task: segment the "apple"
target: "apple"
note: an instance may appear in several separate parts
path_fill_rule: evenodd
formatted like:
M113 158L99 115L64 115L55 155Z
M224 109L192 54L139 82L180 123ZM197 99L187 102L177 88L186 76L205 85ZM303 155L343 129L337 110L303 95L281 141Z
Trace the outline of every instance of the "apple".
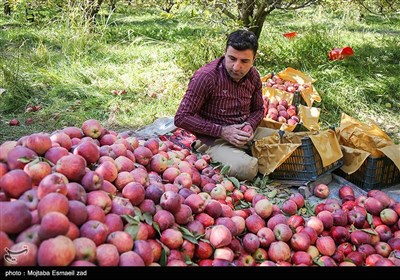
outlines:
M183 243L183 237L182 233L178 230L171 228L167 228L161 232L160 241L166 246L170 249L178 249Z
M353 188L349 185L343 185L343 186L339 188L339 193L338 191L339 197L339 198L343 199L346 196L353 196L353 197L355 196Z
M386 208L381 211L379 215L382 222L387 225L390 226L396 224L399 219L399 217L395 210L394 210L390 208Z
M140 205L139 206L139 207L142 212L142 213L147 212L153 216L156 212L156 205L153 200L149 199L144 199Z
M375 227L375 231L378 233L380 241L382 241L386 242L393 237L393 232L392 234L390 227L384 224L382 224Z
M221 184L216 184L214 188L211 190L210 194L211 198L215 199L216 200L225 200L227 195L227 193L225 187Z
M8 197L13 198L19 198L23 193L32 188L32 179L27 173L20 169L15 169L8 172L0 178L0 189L2 189Z
M23 193L18 199L18 200L23 201L26 205L31 211L37 209L38 204L39 200L37 193L37 189L30 189Z
M358 229L350 233L350 237L351 243L357 246L363 244L370 244L371 242L371 235L364 231Z
M64 175L71 181L80 182L83 176L85 175L86 171L86 161L83 157L78 155L71 154L62 157L58 160L55 167L55 171Z
M282 205L281 208L284 213L290 216L296 214L297 210L297 206L296 202L290 199L286 200L285 200Z
M75 182L71 182L66 184L67 189L67 193L66 195L69 200L76 200L86 204L87 198L87 194L85 190L81 184Z
M276 240L280 241L289 242L289 241L292 237L293 234L291 228L286 224L278 224L274 227L273 231L275 235Z
M8 234L17 234L21 232L30 226L32 221L32 216L27 205L23 202L19 200L15 200L11 201L0 201L0 230Z
M333 221L333 225L336 226L346 226L348 222L348 218L346 213L344 210L340 209L337 209L332 212Z
M72 126L68 127L66 127L63 129L61 131L68 135L71 139L74 138L82 139L81 138L83 137L83 133L81 129L81 128L76 127Z
M25 165L23 170L31 177L33 186L38 186L42 179L51 173L52 171L51 167L47 162L34 160Z
M151 158L150 163L150 169L160 174L162 174L169 166L169 162L167 158L163 155L159 153L155 153Z
M0 146L0 162L7 162L7 159L9 151L10 151L17 146L17 141L4 141Z
M317 238L316 245L317 248L320 253L325 256L332 256L334 253L336 249L336 247L335 242L331 236L321 236Z
M140 267L144 267L145 265L144 261L143 260L136 252L132 251L128 251L121 254L119 258L119 266Z
M310 227L314 229L317 234L318 235L319 235L323 232L324 228L323 222L319 218L315 216L311 216L307 222L305 223L306 227Z
M73 240L73 245L74 243L76 253L75 260L84 260L93 263L95 263L96 259L96 245L91 239L84 237L79 237Z
M234 259L234 252L228 247L221 247L223 248L219 248L215 249L213 256L214 260L217 259L225 260L229 262L232 262Z
M247 252L251 254L255 252L260 246L260 241L257 235L253 233L249 232L251 233L246 233L242 238L243 247L246 251Z
M141 204L144 201L145 197L145 188L140 183L134 182L128 182L122 190L122 196L126 198L130 201L132 205L137 206Z
M245 253L246 254L241 254L234 262L236 266L245 267L249 267L256 266L256 261L252 255Z
M266 219L270 217L272 213L272 204L268 199L264 198L265 199L261 199L256 202L254 207L255 211L261 218Z
M128 199L122 197L116 196L114 196L112 200L111 212L119 215L123 215L125 214L130 215L134 215L134 207Z
M298 251L294 253L291 259L291 260L294 265L301 265L310 266L313 264L313 260L311 256L306 252L302 251Z
M103 222L107 225L108 229L108 233L110 234L113 232L118 231L122 231L124 227L123 222L121 216L114 213L108 213L105 217L105 221Z
M342 226L333 226L330 233L336 244L340 244L346 242L350 240L350 233L348 229Z
M92 220L100 221L100 222L104 223L105 221L105 213L101 207L97 205L91 204L86 206L87 211L88 215L87 217L87 221Z
M232 234L230 230L224 225L215 225L211 228L210 237L209 235L210 244L215 248L220 248L229 245L232 239Z
M80 231L81 237L86 237L94 241L97 247L98 246L106 241L106 240L108 232L108 226L103 223L99 221L93 220L88 220L80 227Z
M348 222L349 224L353 224L356 228L361 228L366 220L366 216L360 208L352 208L348 213ZM365 209L364 207L363 209Z
M38 234L40 226L40 224L36 223L38 224L33 224L29 227L26 229L22 231L16 236L16 240L15 240L17 243L25 241L31 243L32 243L38 246L39 245L41 241ZM3 231L0 231L0 233L4 233L5 234ZM0 238L1 240L1 235ZM1 253L0 255L1 257Z
M196 194L192 194L185 198L184 203L185 204L189 206L192 210L193 213L196 214L203 212L206 206L206 202L200 195ZM182 172L181 176L183 174Z
M98 266L118 266L119 262L119 256L118 251L115 245L106 243L105 244L101 244L97 246L96 251L96 262Z
M388 243L381 241L381 242L376 243L374 247L376 251L376 253L384 257L385 258L387 258L390 254L392 252L392 248L390 247Z
M383 204L380 201L373 197L369 197L365 200L364 205L365 209L370 213L373 215L378 215L378 217L380 213L384 208Z
M118 175L118 170L116 165L114 161L104 161L98 165L94 171L98 174L103 177L103 179L108 181L110 182L114 182Z
M324 184L320 183L321 184L317 184L313 190L313 194L318 197L324 199L328 197L330 193L330 190L328 186Z
M67 185L69 181L68 180L66 176L60 173L54 172L44 177L39 184L37 190L38 198L41 199L50 193L58 193L63 195L67 195L68 191Z
M391 203L391 199L390 199L389 195L384 192L380 190L374 189L376 190L370 190L367 194L368 197L373 197L377 199L377 200L381 202L381 203L384 207L385 208L389 207Z
M323 210L317 214L317 217L322 221L324 228L324 230L328 230L333 226L333 222L334 222L332 213L326 210Z
M48 149L49 150L52 146L52 142L49 135L44 133L35 133L28 136L24 145L25 146L33 151L39 155L44 155Z
M260 246L264 248L268 248L272 242L276 241L275 235L273 231L269 228L267 227L263 227L259 229L257 233L256 233L258 237L260 242Z
M157 223L159 227L161 232L169 228L174 224L175 220L175 219L172 213L166 210L162 209L162 210L157 211L153 217L153 221Z
M9 247L6 247L12 252L23 252L25 253L16 254L12 254L13 262L7 261L5 257L4 259L6 260L4 263L5 266L17 266L21 267L28 266L36 266L37 264L37 254L38 250L37 245L34 244L26 241L22 241L15 244Z
M147 240L135 240L134 242L134 246L133 251L137 253L143 260L146 266L150 265L153 261L154 260L153 253L153 248ZM171 240L175 240L172 242L180 242L176 240L179 238L175 236L177 235L166 233L168 237L168 241L171 242ZM169 231L173 229L169 229L161 233L163 234L167 231ZM162 235L161 234L160 240L161 240ZM168 245L164 243L167 247Z
M288 244L282 241L275 241L271 243L269 247L268 252L269 259L275 262L285 261L289 261L291 256L291 252L290 248Z
M143 146L139 146L133 152L137 163L138 163L144 166L150 163L151 159L153 156L153 155L152 151L148 148Z
M40 244L37 255L37 262L39 266L66 266L70 265L75 258L76 254L76 250L73 241L67 237L60 234L59 236L45 240ZM62 254L59 253L62 252Z
M174 214L179 211L181 207L181 203L180 196L179 194L172 191L167 191L163 193L160 199L160 206L164 209Z
M210 258L213 254L214 250L210 243L200 240L199 240L195 247L194 256L199 259L202 260L204 260Z
M366 257L372 254L375 254L376 252L375 247L370 244L364 244L360 245L357 249L357 251L363 254L364 258L364 261Z
M288 224L287 219L287 217L281 213L274 215L268 219L267 223L267 227L273 230L276 225L281 223L286 224Z
M134 178L132 174L131 173L126 171L123 171L118 173L116 178L114 182L113 182L116 188L120 191L124 190L123 189L128 183L133 182L134 182ZM160 195L161 197L161 194Z
M256 214L250 214L245 220L246 227L248 231L256 234L262 228L266 226L266 224L265 220L258 215Z
M73 154L82 156L86 161L88 165L96 163L100 157L100 153L99 146L97 146L94 142L90 141L82 141L73 149Z
M101 134L103 129L101 125L98 120L93 119L89 119L84 121L81 127L81 129L84 135L92 138L95 139L99 138Z
M298 209L302 208L303 206L304 208L305 202L304 196L300 193L296 192L297 193L292 193L289 198L289 199L293 200L296 204Z
M100 190L95 190L97 191L92 191L87 194L87 205L94 205L98 206L103 210L105 214L109 213L111 210L112 205L112 201L108 194L104 191Z

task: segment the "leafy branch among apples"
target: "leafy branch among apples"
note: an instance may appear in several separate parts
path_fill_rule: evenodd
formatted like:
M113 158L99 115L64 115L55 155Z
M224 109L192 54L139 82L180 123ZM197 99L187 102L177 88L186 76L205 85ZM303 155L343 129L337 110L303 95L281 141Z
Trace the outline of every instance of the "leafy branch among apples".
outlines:
M338 198L333 198L327 186L319 185L314 188L314 194L320 202L314 206L299 193L292 193L286 188L279 188L265 176L252 182L244 182L228 175L229 166L223 166L205 154L196 154L166 139L162 140L158 138L140 139L123 132L119 133L105 128L95 118L84 122L81 127L66 127L52 133L36 133L22 137L16 141L6 141L0 145L0 253L3 266L274 266L400 266L400 203L379 190L372 190L365 195L355 196L352 186L341 186ZM6 253L27 250L26 254L14 254L15 261L8 261Z

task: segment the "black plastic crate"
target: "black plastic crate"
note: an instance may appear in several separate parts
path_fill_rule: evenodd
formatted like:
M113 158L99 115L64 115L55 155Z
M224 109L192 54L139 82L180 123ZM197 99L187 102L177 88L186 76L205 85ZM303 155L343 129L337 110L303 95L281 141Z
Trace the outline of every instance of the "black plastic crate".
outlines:
M269 173L269 177L275 179L291 180L310 181L316 180L316 178L323 174L329 173L336 169L340 168L343 164L343 159L339 159L339 160L323 168L322 160L317 150L309 137L303 137L301 140L302 144L289 156L289 158L270 174Z
M376 158L368 157L357 171L349 175L344 172L340 169L336 170L335 173L363 189L367 191L374 189L381 189L400 183L400 171L390 158L386 157Z

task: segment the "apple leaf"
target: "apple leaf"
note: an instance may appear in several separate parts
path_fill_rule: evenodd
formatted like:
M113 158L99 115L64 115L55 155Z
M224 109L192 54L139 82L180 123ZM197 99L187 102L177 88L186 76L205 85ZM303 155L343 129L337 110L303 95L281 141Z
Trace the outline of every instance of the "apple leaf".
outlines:
M144 220L148 225L152 225L153 221L152 216L149 212L144 212L143 215Z
M323 262L318 259L313 261L315 262L314 263L318 265L319 266L325 266L324 262Z
M138 222L133 216L129 215L125 214L127 215L122 215L121 217L125 219L129 224L133 225L137 225L138 223Z
M152 224L152 225L159 235L161 235L161 232L159 226L157 222L153 221Z
M378 234L375 230L371 229L360 229L363 231L369 234L374 235L378 235Z
M238 190L240 187L240 183L238 179L234 177L228 177L228 178L234 185Z
M137 234L139 230L139 225L128 225L125 230L127 233L131 235L134 240L136 239Z
M22 158L18 158L18 162L19 161L23 163L28 163L32 161L32 158L26 157L20 157Z
M162 266L166 266L167 262L167 253L165 249L163 248L161 253L160 260L160 265Z
M224 165L220 172L222 175L227 175L229 172L231 167L229 166L231 165Z
M135 218L138 217L139 221L143 221L144 220L141 212L139 208L136 207L134 208Z
M373 216L369 213L368 212L366 218L368 223L369 223L371 227L374 227L373 222Z
M198 244L198 242L196 238L192 235L189 235L183 234L183 239L185 239L195 244Z
M267 193L267 197L270 198L274 198L277 194L277 190L275 189L271 191L272 192Z

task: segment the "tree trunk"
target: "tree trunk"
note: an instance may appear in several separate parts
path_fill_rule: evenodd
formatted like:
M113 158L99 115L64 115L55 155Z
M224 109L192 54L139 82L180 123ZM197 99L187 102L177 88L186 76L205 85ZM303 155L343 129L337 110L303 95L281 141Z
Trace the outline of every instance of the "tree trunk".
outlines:
M5 0L4 5L4 15L11 15L11 9L10 4L8 0Z

